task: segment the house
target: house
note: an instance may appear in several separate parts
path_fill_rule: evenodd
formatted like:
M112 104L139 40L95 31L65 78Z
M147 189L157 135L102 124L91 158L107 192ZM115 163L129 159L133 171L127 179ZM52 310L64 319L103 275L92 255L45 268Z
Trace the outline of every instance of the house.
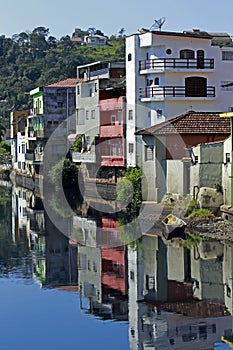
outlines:
M175 193L184 195L192 193L194 183L190 184L190 174L191 168L198 160L192 152L191 147L201 144L211 142L222 141L229 137L230 133L230 123L228 119L220 118L219 113L211 112L201 112L189 111L169 120L160 123L148 128L139 131L135 134L142 136L142 161L143 175L142 188L144 201L151 201L160 202L166 193ZM202 171L206 171L203 167Z
M125 62L110 62L104 61L102 62L96 62L82 66L77 67L77 77L84 80L77 84L77 91L76 102L77 114L76 135L83 135L83 147L81 152L77 153L73 153L73 161L79 163L89 163L89 172L92 162L92 168L95 169L97 164L105 174L112 172L117 173L117 169L121 168L125 166L125 111L126 107L125 100Z
M68 78L42 87L38 87L30 91L33 101L33 109L31 114L27 118L27 124L25 136L25 141L26 145L25 152L25 161L26 165L25 169L27 173L34 175L39 173L39 169L42 170L43 164L44 147L47 141L58 127L59 125L60 129L56 139L56 145L53 143L53 147L57 152L62 151L67 149L67 135L71 132L75 132L75 96L76 84L79 80L76 78Z
M83 43L84 45L91 46L107 46L107 38L104 36L95 34L91 34L93 35L84 36Z
M198 30L178 32L153 31L149 30L138 34L134 34L126 38L126 48L127 122L126 134L127 142L127 166L142 165L141 148L141 138L134 132L165 121L190 110L206 112L218 112L222 110L231 110L232 104L231 84L233 80L233 44L229 35L211 34Z

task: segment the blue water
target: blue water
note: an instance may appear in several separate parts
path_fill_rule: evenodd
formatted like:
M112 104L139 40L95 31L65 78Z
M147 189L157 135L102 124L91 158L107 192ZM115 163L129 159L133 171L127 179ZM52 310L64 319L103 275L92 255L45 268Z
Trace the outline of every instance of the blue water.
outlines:
M75 292L70 292L53 289L43 289L35 282L31 279L26 280L13 276L6 278L0 278L0 350L13 350L17 349L22 350L42 350L86 349L103 349L110 350L129 349L128 340L128 322L123 322L104 321L94 318L92 315L83 313L79 305L79 295Z

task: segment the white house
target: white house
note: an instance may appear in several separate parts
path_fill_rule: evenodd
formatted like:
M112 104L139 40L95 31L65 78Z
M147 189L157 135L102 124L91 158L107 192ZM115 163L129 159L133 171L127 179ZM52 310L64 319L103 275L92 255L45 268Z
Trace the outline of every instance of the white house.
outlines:
M135 131L151 126L190 110L201 111L210 111L214 112L231 110L233 105L232 95L233 67L233 44L229 36L225 35L228 40L222 38L199 30L185 31L181 33L161 31L147 31L142 33L134 34L126 38L126 74L127 92L126 96L128 106L127 117L127 166L141 165L141 151L140 136L135 137Z

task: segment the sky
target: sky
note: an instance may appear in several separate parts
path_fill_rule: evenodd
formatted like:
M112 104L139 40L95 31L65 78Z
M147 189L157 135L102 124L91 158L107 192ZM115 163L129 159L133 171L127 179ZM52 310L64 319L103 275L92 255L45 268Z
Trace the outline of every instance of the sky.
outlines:
M86 30L90 27L94 27L101 30L105 35L109 36L113 34L118 34L121 28L124 28L127 36L138 32L139 28L149 28L153 25L154 21L162 17L167 18L162 29L166 31L176 31L181 32L185 30L200 29L209 32L226 32L233 36L233 0L222 0L217 2L212 0L197 0L193 1L183 0L146 0L145 2L141 0L77 0L41 0L37 1L27 0L15 0L9 1L5 0L1 3L0 16L0 35L4 35L7 37L27 31L31 32L35 28L41 26L49 28L49 35L53 36L59 39L63 36L67 35L71 36L75 28L79 28Z

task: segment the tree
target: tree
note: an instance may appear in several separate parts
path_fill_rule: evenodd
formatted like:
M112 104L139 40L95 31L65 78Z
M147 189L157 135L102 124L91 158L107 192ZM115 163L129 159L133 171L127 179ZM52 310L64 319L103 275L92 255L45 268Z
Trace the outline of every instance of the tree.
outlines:
M142 190L141 185L142 173L142 169L140 168L135 168L131 167L126 170L126 172L124 178L120 181L118 185L117 198L119 201L123 201L127 206L128 210L131 212L132 210L136 212L138 212L139 211L142 200Z

